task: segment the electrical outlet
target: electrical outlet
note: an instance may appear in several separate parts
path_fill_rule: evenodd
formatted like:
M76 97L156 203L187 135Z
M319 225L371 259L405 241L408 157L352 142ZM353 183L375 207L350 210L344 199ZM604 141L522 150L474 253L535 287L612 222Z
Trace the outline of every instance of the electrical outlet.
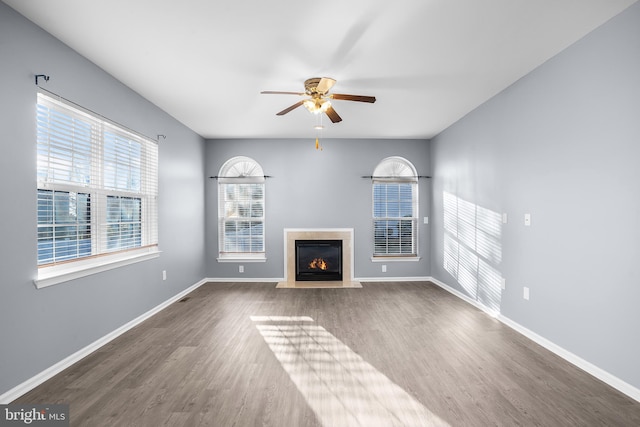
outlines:
M243 265L239 265L239 273L244 273L244 267Z
M426 224L430 223L429 222L429 218L428 217L424 217L423 219L423 223Z
M387 267L386 265L382 265L381 268L382 272L385 273L387 272Z
M162 273L162 279L164 282L167 278L166 270L163 270Z
M524 225L526 226L530 226L531 224L531 214L527 213L525 213L524 218Z
M528 287L524 287L523 290L523 297L525 300L529 300L530 296L530 292Z

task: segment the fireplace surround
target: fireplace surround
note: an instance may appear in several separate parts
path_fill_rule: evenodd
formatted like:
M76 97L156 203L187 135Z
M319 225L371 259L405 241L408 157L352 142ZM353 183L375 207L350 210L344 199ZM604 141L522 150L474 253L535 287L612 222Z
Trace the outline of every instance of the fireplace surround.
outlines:
M354 261L354 251L353 239L354 233L352 228L284 228L284 270L285 274L284 281L278 283L277 287L322 287L359 288L363 286L354 280L353 259ZM342 243L342 281L333 280L311 281L304 281L296 280L296 267L295 240L340 240Z

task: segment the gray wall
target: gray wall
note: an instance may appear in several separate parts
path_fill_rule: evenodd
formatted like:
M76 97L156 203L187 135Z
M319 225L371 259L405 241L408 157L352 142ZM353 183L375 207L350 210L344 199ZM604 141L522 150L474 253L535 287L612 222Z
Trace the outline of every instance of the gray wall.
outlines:
M467 285L474 280L472 264L485 265L506 279L506 289L500 293L499 286L495 305L503 315L636 387L640 387L640 341L638 337L640 289L640 166L640 7L638 3L537 69L445 131L432 141L434 212L432 276L487 304L487 285L493 283L480 268L475 270L476 290ZM484 237L482 218L508 213L508 223L502 226L489 251L469 237ZM475 230L469 224L469 209L476 210ZM524 213L532 213L531 227L523 226ZM452 255L457 240L465 257ZM445 205L447 201L459 201L457 219L453 207ZM523 300L524 286L530 287L530 301Z
M207 249L208 277L267 278L283 278L284 274L283 229L288 228L354 228L354 277L382 278L387 277L423 277L429 275L429 226L419 221L419 254L423 258L418 262L401 262L387 263L387 273L381 273L381 264L371 262L373 244L371 180L361 178L371 174L381 159L395 155L404 157L412 162L420 174L429 175L429 142L425 140L378 140L352 139L348 140L328 139L322 140L323 151L315 150L315 137L311 128L309 138L302 140L209 140L206 146L207 176L216 176L224 162L235 156L248 156L260 163L265 174L274 176L266 181L266 224L265 228L267 263L239 263L245 266L245 273L238 273L238 263L218 263L217 216L217 181L211 178L206 185ZM421 218L430 212L430 181L422 178L419 183L419 214Z
M438 136L434 141L392 140L323 140L324 152L314 150L313 135L304 140L203 140L197 135L0 2L0 145L0 187L3 200L0 210L0 344L0 394L26 380L204 278L279 278L283 276L283 228L354 227L356 277L410 277L431 275L634 386L640 387L638 325L640 321L637 261L640 257L640 169L637 165L640 151L640 3L634 6L536 70ZM52 75L46 88L149 136L167 135L160 145L160 258L38 290L31 281L36 276L35 75L42 73ZM434 175L434 181L420 180L420 217L430 216L431 226L419 225L420 263L388 263L387 274L371 261L371 181L359 177L371 174L378 161L393 154L409 158L421 174ZM224 161L239 154L255 158L272 178L267 181L267 263L245 263L245 274L238 274L237 264L217 263L217 182L204 177L216 175ZM532 227L523 227L522 215L532 213ZM529 302L521 298L524 285L532 290ZM508 224L499 224L502 212L510 215ZM499 291L500 278L506 278L506 290ZM168 281L161 281L161 270L167 270Z
M10 389L201 280L205 276L204 257L204 140L2 3L0 3L0 129L0 192L3 196L0 211L0 355L0 394ZM160 133L168 137L160 142L160 220L159 239L162 255L158 258L38 290L31 281L36 277L36 155L35 114L36 90L34 74L49 74L52 80L41 85L47 89L153 138ZM161 270L167 270L167 281L162 281Z

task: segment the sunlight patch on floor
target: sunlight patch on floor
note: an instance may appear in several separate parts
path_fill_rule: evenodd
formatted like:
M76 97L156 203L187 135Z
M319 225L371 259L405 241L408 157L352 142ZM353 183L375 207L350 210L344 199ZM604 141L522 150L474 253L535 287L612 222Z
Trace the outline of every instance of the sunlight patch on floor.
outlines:
M308 316L250 316L250 319L255 322L298 322L302 321L307 322L313 322L312 318Z
M257 328L274 354L324 426L445 426L449 425L430 411L423 405L371 365L321 326L314 324L293 324L283 318L266 324L256 324ZM252 316L252 320L265 318L271 316Z

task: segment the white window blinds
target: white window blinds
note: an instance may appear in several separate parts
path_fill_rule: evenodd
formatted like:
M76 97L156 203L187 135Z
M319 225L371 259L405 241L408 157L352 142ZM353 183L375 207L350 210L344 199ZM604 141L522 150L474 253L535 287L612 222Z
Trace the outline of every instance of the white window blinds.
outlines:
M373 204L374 256L417 256L417 227L418 209L417 174L412 164L405 159L398 157L390 157L382 161L375 169L372 182Z
M263 258L265 253L264 230L265 216L264 212L265 200L265 194L264 173L259 164L252 159L245 157L235 157L226 162L221 168L218 179L218 190L219 206L218 213L219 225L218 229L219 239L219 253L220 259L247 258Z
M37 114L38 253L38 265L43 267L61 262L131 249L158 245L157 199L158 195L158 148L156 143L81 107L42 91L38 95Z

